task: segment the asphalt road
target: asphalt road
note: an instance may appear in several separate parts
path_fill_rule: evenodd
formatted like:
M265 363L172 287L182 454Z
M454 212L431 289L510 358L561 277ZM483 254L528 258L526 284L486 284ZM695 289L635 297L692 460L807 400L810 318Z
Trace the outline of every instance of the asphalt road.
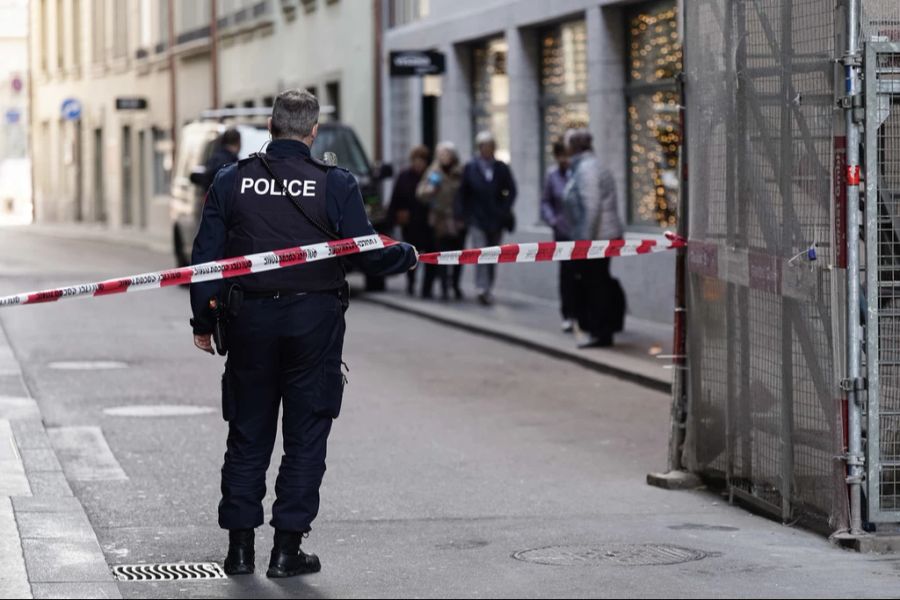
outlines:
M272 536L267 526L257 532L258 575L230 580L118 584L124 597L481 597L896 596L900 586L900 558L863 556L833 548L822 537L753 516L707 492L668 492L645 486L645 474L664 467L668 419L668 397L542 355L357 301L350 307L345 358L351 368L343 413L332 434L320 517L303 547L320 555L325 569L318 575L274 583L262 576ZM202 354L192 347L186 290L170 289L101 299L66 301L53 305L2 309L0 316L75 495L84 506L110 565L150 562L222 561L227 537L216 525L219 477L226 427L218 413L222 359ZM0 229L0 294L137 273L169 266L169 256L129 246L59 238L18 229ZM672 545L666 552L698 559L670 565L626 566L622 544ZM527 555L552 564L519 560L517 552L546 549ZM108 363L105 369L84 369L83 361ZM158 416L164 408L188 414ZM274 478L278 454L269 473Z

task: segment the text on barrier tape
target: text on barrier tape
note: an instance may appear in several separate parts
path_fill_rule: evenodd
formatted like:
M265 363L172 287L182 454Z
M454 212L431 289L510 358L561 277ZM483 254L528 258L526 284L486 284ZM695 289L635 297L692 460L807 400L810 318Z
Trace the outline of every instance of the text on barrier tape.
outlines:
M85 297L97 297L235 277L274 270L302 264L383 249L399 243L385 236L371 235L230 258L185 267L92 283L0 297L0 307L52 302L62 299ZM686 247L685 239L667 233L665 238L637 240L579 241L571 242L543 242L527 244L517 244L458 251L420 254L420 262L434 264L481 264L579 260L645 254Z
M385 236L371 235L231 258L185 267L92 283L14 295L0 298L0 307L52 302L62 299L90 296L94 297L222 279L263 272L301 264L377 250L399 243Z

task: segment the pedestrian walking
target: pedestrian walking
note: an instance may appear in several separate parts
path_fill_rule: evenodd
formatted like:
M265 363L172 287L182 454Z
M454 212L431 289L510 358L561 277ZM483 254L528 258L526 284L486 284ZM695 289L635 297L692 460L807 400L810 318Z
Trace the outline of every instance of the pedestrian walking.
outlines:
M513 208L517 193L515 181L509 166L495 158L496 144L491 132L483 131L476 136L477 155L470 160L464 168L460 192L460 198L463 217L471 235L470 243L474 247L494 246L501 244L503 231L513 232L515 228ZM482 304L489 305L493 303L493 289L496 273L496 265L477 265L476 270L476 286L479 292L479 300Z
M459 157L454 145L449 142L443 142L437 146L436 159L418 186L417 195L420 202L429 207L428 220L434 234L437 251L459 250L459 236L463 228L457 203L462 174ZM442 299L448 301L451 282L457 299L463 299L458 275L460 266L437 266L437 274L440 278ZM434 270L426 271L423 297L431 297L435 274Z
M223 411L229 430L222 476L218 519L220 527L229 530L229 548L224 567L229 576L254 572L254 529L265 522L262 501L266 493L266 474L276 437L279 406L283 411L282 426L284 453L275 487L276 497L270 522L276 533L267 576L277 578L320 571L320 559L299 549L319 511L319 485L324 475L327 439L341 407L345 376L341 369L347 290L342 262L335 259L240 277L237 288L219 281L191 285L194 343L199 349L212 353L211 334L221 327L221 314L229 315L224 328L229 355L222 380ZM277 95L268 124L273 140L265 155L256 155L221 169L208 193L193 250L193 264L329 240L376 234L367 218L358 184L352 173L312 158L310 148L318 133L319 102L309 91L289 90ZM418 256L412 246L403 244L355 256L352 262L366 274L386 275L414 268ZM222 312L213 311L214 298Z
M412 149L409 156L409 166L398 174L394 184L388 214L389 222L400 227L403 240L416 247L419 252L430 252L435 250L434 235L429 222L429 206L417 200L416 190L429 164L429 150L425 145L419 145ZM410 296L415 294L416 269L407 272L407 292ZM436 265L425 265L426 279L429 271L435 271Z
M569 177L569 158L564 144L560 139L553 143L553 153L556 164L547 171L541 202L541 217L553 230L555 241L571 241L572 239L566 218L563 204L565 188ZM573 261L561 261L559 265L559 284L560 308L562 319L561 330L567 333L572 332L575 315L574 305L575 297L575 271Z
M566 144L571 160L571 175L564 192L564 210L570 233L574 240L610 239L620 239L623 234L623 227L619 218L615 180L611 172L600 164L593 150L592 135L586 129L569 130L566 135ZM625 309L625 299L618 281L611 277L609 270L609 259L598 259L575 261L574 308L580 329L587 334L587 338L580 343L580 347L605 347L613 345L613 335L622 329Z

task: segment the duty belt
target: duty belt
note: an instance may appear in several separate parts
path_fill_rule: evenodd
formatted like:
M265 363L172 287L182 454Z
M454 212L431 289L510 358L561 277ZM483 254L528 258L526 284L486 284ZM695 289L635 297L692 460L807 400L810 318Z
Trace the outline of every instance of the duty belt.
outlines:
M321 294L340 296L340 290L328 290L312 292L284 291L250 291L244 290L244 299L254 300L263 299L276 299L288 297L303 296L311 294Z

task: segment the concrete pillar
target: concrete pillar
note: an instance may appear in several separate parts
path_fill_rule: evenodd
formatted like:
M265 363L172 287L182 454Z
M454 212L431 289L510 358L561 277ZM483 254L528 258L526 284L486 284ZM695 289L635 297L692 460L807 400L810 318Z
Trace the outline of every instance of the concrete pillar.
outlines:
M474 134L472 130L471 64L469 49L464 45L448 45L441 48L446 56L446 70L439 122L439 129L442 140L450 140L456 145L464 162L471 154Z
M627 213L627 172L628 166L625 85L626 79L625 33L620 8L595 6L586 11L588 67L588 98L590 117L590 128L594 138L595 149L598 157L615 175L620 203L620 215L625 224Z
M518 198L516 204L516 214L519 227L529 227L539 222L539 203L543 175L540 171L541 137L541 117L539 105L540 85L539 38L537 30L511 28L506 31L508 47L507 66L510 84L509 116L511 165L518 186Z

